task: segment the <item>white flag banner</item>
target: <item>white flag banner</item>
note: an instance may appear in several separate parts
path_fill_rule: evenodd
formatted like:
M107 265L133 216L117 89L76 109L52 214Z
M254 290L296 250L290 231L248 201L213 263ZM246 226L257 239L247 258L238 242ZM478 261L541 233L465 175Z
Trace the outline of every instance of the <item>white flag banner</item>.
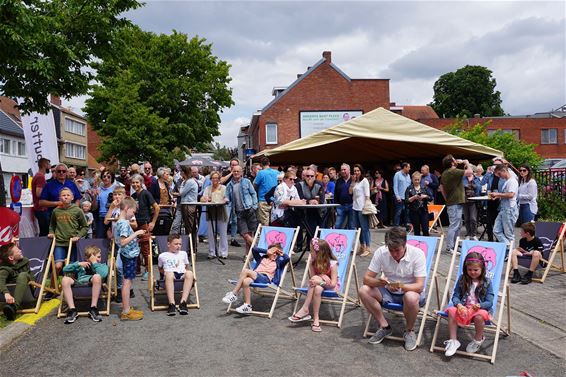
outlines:
M22 121L28 158L33 174L38 171L38 167L37 163L39 159L46 158L50 160L52 165L59 163L59 155L56 132L53 113L51 110L46 114L32 113L28 115L22 115Z

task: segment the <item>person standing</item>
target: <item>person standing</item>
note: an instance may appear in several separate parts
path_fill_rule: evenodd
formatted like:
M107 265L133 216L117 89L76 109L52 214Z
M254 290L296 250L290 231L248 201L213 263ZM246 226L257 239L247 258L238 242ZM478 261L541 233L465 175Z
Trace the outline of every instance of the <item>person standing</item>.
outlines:
M33 212L36 219L37 219L39 227L39 237L47 236L49 231L49 215L48 208L39 204L42 191L46 184L46 180L45 176L50 168L50 161L44 157L38 160L38 172L33 176L32 183Z
M395 196L394 209L394 226L407 226L408 221L407 220L408 214L406 210L405 203L405 193L407 188L411 185L410 170L411 167L409 163L405 162L400 165L401 169L395 173L393 181L393 188Z
M335 187L334 198L334 202L341 205L336 210L336 228L343 229L354 229L354 215L352 207L353 203L353 199L349 189L351 182L350 165L343 163L340 170L340 178L337 179Z
M368 180L364 176L364 172L363 167L359 164L355 164L354 166L351 184L349 190L352 194L353 202L352 208L354 213L354 228L361 228L360 245L360 255L364 257L370 255L371 251L370 249L371 239L369 228L369 222L368 215L363 214L363 209L366 203L370 198L370 186Z
M276 170L271 168L269 159L267 157L263 157L261 161L262 169L258 172L254 181L254 187L258 194L258 199L259 203L257 213L257 220L264 226L269 225L270 218L271 206L267 201L265 194L270 191L273 187L277 186L277 179L279 172Z
M532 175L532 168L528 165L524 164L519 167L519 174L520 174L518 191L519 211L519 218L518 223L521 224L528 222L534 221L535 216L538 212L537 198L538 194L538 189L537 184Z
M237 230L237 221L236 217L232 215L232 211L228 207L228 212L230 217L229 221L230 231L231 238L230 245L236 247L241 247L240 243L236 240ZM230 161L230 171L225 175L221 179L219 183L226 186L232 179L232 171L235 166L240 166L238 158L232 158Z
M442 174L441 179L441 184L440 189L446 201L446 207L449 219L449 228L447 238L447 252L453 253L456 240L461 228L462 222L463 205L465 202L465 198L463 180L465 170L456 168L459 165L464 165L467 170L469 164L468 160L457 160L450 154L443 158L442 163L445 169Z
M212 259L216 257L215 251L218 250L219 258L223 259L227 259L228 252L227 231L227 223L228 217L225 204L217 207L209 207L205 213L207 222L207 231L209 247L208 259ZM210 174L211 185L205 188L200 202L206 202L222 204L226 203L225 195L226 187L220 184L220 173L215 171ZM219 235L220 239L218 245L216 235Z
M518 217L518 208L517 201L518 183L514 176L511 175L508 167L503 164L499 164L495 169L494 174L506 180L501 192L490 192L490 198L497 198L501 199L499 211L494 225L493 232L498 241L507 244L514 242L514 227Z
M325 196L322 183L315 179L315 172L309 168L304 171L304 180L295 184L299 198L305 200L307 204L313 205L318 204L325 203ZM304 229L306 232L306 245L310 244L311 237L314 233L317 226L321 226L321 211L318 209L313 209L307 208L298 212L298 216L306 216L306 224L309 229ZM297 250L301 250L303 245L302 228L296 244Z
M421 173L415 171L412 175L412 184L406 189L405 198L406 206L415 236L419 236L422 234L424 236L429 236L428 202L432 200L432 193L430 188L421 185L422 179Z
M465 194L465 203L463 204L464 222L466 230L466 234L467 238L477 240L477 219L478 215L477 206L477 202L468 198L480 196L481 192L481 180L475 176L473 169L475 169L475 165L471 165L465 170L465 174L463 178L463 182Z
M79 204L82 197L75 183L67 179L67 165L60 163L55 168L54 178L48 181L42 190L39 200L39 206L47 208L49 219L54 208L61 206L62 204L60 200L60 191L64 188L69 188L72 192L75 204Z
M388 212L387 199L389 191L389 186L387 180L383 178L383 174L381 170L376 170L374 174L374 179L371 190L371 194L375 194L375 199L374 201L377 207L378 211L377 217L379 221L378 228L383 228L386 221L389 225L388 218Z
M114 174L107 170L104 170L101 174L102 181L100 186L96 188L97 190L97 194L93 199L93 211L99 211L95 221L95 238L106 238L107 232L110 226L104 224L104 219L106 216L109 207L113 200L110 198L116 186L114 183Z
M430 173L430 169L428 165L423 165L421 168L421 180L420 185L427 188L431 190L432 196L430 202L433 202L439 187L439 183L438 179L435 175Z

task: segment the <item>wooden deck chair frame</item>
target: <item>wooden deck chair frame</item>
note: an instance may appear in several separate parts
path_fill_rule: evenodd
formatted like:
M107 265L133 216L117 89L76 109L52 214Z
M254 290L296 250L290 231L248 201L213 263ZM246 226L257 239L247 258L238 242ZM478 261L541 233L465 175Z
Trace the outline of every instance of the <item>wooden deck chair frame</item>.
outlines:
M417 335L417 347L420 346L422 339L427 319L431 319L436 318L429 312L434 290L436 295L437 309L441 309L440 302L440 295L437 275L439 262L444 239L444 234L439 237L413 236L408 236L408 242L414 240L418 242L425 242L429 239L435 239L436 245L434 249L434 254L431 255L430 264L427 270L427 278L425 283L426 295L425 307L419 308L418 318L421 318ZM369 337L375 334L375 332L370 332L369 329L373 316L368 313L368 320L367 320L363 336L365 337ZM402 306L398 308L388 307L385 304L382 308L398 315L402 315ZM385 338L399 341L404 341L403 337L393 336L388 336ZM418 247L422 250L422 246L416 245Z
M97 240L96 242L104 241L108 242L106 262L108 266L108 275L102 283L101 291L99 297L99 301L105 301L104 309L99 311L100 315L110 316L110 310L112 291L113 272L115 268L115 243L111 240L101 239L80 239L76 242L77 254L77 259L81 258L79 250L79 243L84 244L85 249L86 248L95 242L92 240ZM65 300L63 291L61 290L60 302L57 314L57 318L63 318L66 314L62 309L67 306ZM69 241L65 265L69 265L71 256L73 244L73 241ZM74 301L81 301L90 300L90 297L82 296L74 296ZM78 316L87 316L89 315L88 311L78 311Z
M344 281L344 288L343 292L325 291L323 293L321 302L340 305L340 312L338 320L319 320L320 324L334 325L341 329L341 327L345 311L346 305L353 305L358 308L361 304L357 293L359 286L356 262L356 252L359 246L359 240L361 232L359 227L355 232L354 240L351 243L351 248L345 251L349 255L348 265L345 271L347 272ZM307 291L303 290L306 285L307 281L310 277L310 266L313 261L310 251L309 254L300 286L301 287L293 287L298 296L292 313L296 313L298 309L301 295L306 295ZM321 238L322 233L328 231L328 232L335 231L340 232L340 229L322 229L317 226L314 235ZM349 294L352 276L354 276L356 288L356 298L351 297ZM325 297L325 292L330 293L335 293L338 297Z
M44 293L49 292L55 294L59 293L56 283L57 279L53 255L55 247L55 239L49 241L50 245L45 257L41 262L40 273L42 274L40 283L35 279L28 282L32 296L35 301L34 307L21 309L16 312L19 314L38 313L42 304ZM30 259L30 267L32 274L35 267L32 260L37 258L30 258L30 253L26 253L27 248L22 245L22 242L26 243L35 241L39 238L23 238L14 240L19 243L21 249L24 256ZM15 289L15 283L10 283L6 285L10 289ZM45 242L49 239L46 237L40 237ZM50 287L47 286L48 280L50 277ZM38 289L37 296L34 294ZM3 295L2 297L2 302L4 302Z
M297 284L292 261L296 240L299 234L300 227L292 228L265 226L259 224L255 234L250 248L248 251L242 270L246 268L251 268L251 263L253 260L252 248L260 246L261 237L263 229L266 229L266 232L283 228L289 230L294 230L290 244L283 245L285 250L289 246L288 253L289 261L284 268L281 274L279 285L269 284L265 287L256 287L250 286L252 293L262 296L274 298L269 311L252 311L248 314L271 318L273 314L279 298L293 300L297 300L297 294L293 291L289 291L282 288L287 271L289 268L290 270L293 287ZM232 303L228 305L226 313L236 312ZM230 280L230 283L234 284L238 281ZM262 245L266 247L269 245Z
M435 204L430 204L428 205L429 213L434 213L434 219L429 221L429 232L432 232L435 225L436 225L437 223L440 228L440 233L444 233L444 230L441 222L440 217L442 213L445 209L445 205ZM435 211L431 211L431 209L439 209L437 208L441 209L437 212Z
M477 353L470 353L463 351L456 351L456 354L489 361L494 364L496 357L500 334L506 336L511 335L511 320L510 303L509 276L511 263L511 258L504 262L505 253L509 252L514 248L512 243L503 248L502 255L497 256L503 265L499 272L500 282L497 291L494 291L494 306L496 309L495 316L490 323L485 325L484 333L494 333L494 341L492 351L490 355L486 355ZM450 284L455 265L456 257L457 253L453 253L442 298L441 308L446 308L451 298L450 296L456 283ZM459 260L460 266L465 258L464 250L470 250L475 245L481 246L483 245L496 244L503 245L500 243L468 240L462 241L458 237L456 241L456 245L454 250L457 250L460 242L462 243L462 253ZM447 322L447 317L437 313L437 321L430 349L430 352L444 352L445 348L436 345L441 322L444 320ZM504 305L506 306L507 320L507 327L503 326ZM472 323L467 329L474 329Z
M181 239L189 244L186 245L191 265L191 270L193 274L193 285L191 290L194 290L195 302L193 303L187 302L187 308L192 309L200 309L200 300L198 291L198 287L196 269L196 259L193 247L192 236L191 234L187 235L181 235ZM157 293L156 290L156 284L157 282L155 270L158 267L153 265L153 258L149 257L149 273L148 286L150 298L150 310L152 311L168 309L168 305L160 305L156 304L156 295L166 294L165 287ZM153 250L152 243L157 241L157 237L162 237L166 238L169 236L152 236L150 242L150 250ZM191 295L189 291L189 301ZM182 243L185 245L185 242Z
M551 241L551 245L553 245L548 255L548 259L544 259L544 254L541 260L547 266L541 267L543 273L541 278L533 278L532 280L540 283L544 283L545 279L551 270L557 271L561 273L566 273L566 268L564 250L564 239L566 235L566 221L558 227L560 232L557 236L557 238ZM560 257L560 262L557 264L553 261L558 253ZM524 258L519 257L519 264L522 265L521 260L529 259L531 258ZM536 236L539 236L538 231Z

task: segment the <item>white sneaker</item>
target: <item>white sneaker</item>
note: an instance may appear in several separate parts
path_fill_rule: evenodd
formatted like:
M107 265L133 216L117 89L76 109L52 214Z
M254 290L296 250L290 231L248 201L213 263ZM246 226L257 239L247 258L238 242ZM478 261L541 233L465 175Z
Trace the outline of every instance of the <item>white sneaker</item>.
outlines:
M472 239L472 240L477 241L478 241L478 237L477 236L473 236Z
M241 314L250 314L252 311L252 306L244 303L244 304L234 310L237 310L235 311Z
M466 352L471 353L475 353L478 351L485 340L485 337L483 337L482 340L478 341L474 339L468 344L466 348Z
M229 304L234 302L237 300L237 296L231 291L227 293L226 294L222 299L222 302Z
M455 339L450 339L444 342L445 346L445 356L449 357L453 356L461 345L459 341Z

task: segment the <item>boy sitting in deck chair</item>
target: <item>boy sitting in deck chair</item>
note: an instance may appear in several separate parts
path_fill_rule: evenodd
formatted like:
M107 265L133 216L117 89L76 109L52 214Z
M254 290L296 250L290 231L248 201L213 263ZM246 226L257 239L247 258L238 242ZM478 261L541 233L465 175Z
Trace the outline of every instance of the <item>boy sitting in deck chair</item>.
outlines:
M179 306L179 313L182 315L188 315L187 300L193 284L194 276L190 268L187 252L181 250L182 244L181 236L177 234L172 234L167 237L167 243L168 251L159 254L158 263L158 267L161 275L165 282L165 288L169 304L167 315L173 317L176 313L176 309L174 293L175 285L175 280L183 279L183 288Z
M279 273L289 260L289 256L284 254L281 244L277 243L269 246L267 251L256 247L252 249L253 256L256 262L256 266L254 270L244 268L241 273L237 283L232 291L226 293L222 301L227 304L235 302L238 298L239 291L243 288L244 294L244 304L235 309L239 314L249 314L252 312L251 299L251 293L250 284L254 283L267 284L274 282L278 282L280 278Z
M513 271L513 275L511 281L514 284L520 282L523 284L528 284L532 282L532 278L535 271L540 262L544 248L540 239L535 236L535 224L528 222L521 225L522 233L522 237L519 242L519 246L512 251L511 260ZM524 276L521 276L518 267L518 256L530 256L531 258L529 269Z
M6 318L10 321L14 320L17 312L21 307L29 281L33 280L33 276L30 272L29 259L23 256L22 252L16 243L11 242L0 247L0 292L4 295L5 303L3 311ZM7 284L12 284L16 284L14 295L13 297L7 288Z
M101 263L101 250L95 246L89 246L85 248L85 261L70 263L63 268L63 273L73 275L73 277L68 275L64 276L62 280L62 285L63 295L68 307L67 315L64 323L69 324L74 323L78 316L78 312L75 306L72 289L73 286L78 286L89 285L92 287L91 304L88 314L91 319L95 322L100 322L102 319L97 307L103 280L108 276L109 270L108 265Z

